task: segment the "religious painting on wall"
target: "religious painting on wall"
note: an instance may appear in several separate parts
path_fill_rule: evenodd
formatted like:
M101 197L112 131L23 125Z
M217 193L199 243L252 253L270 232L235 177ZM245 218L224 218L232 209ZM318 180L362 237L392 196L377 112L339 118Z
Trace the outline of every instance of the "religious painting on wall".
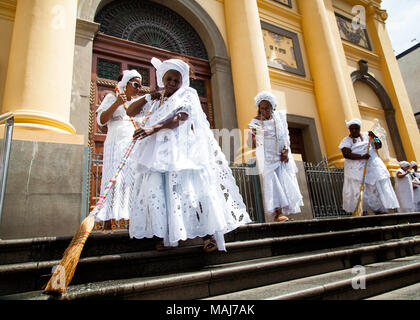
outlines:
M291 8L292 8L292 0L274 0L274 1L282 4Z
M366 26L358 25L357 29L353 28L353 21L349 18L343 16L337 13L335 13L336 18L341 38L354 44L358 46L362 47L371 51L372 49L371 45L367 31Z
M272 67L303 76L305 76L305 72L297 34L279 27L271 25L265 22L261 22L264 44L268 65Z

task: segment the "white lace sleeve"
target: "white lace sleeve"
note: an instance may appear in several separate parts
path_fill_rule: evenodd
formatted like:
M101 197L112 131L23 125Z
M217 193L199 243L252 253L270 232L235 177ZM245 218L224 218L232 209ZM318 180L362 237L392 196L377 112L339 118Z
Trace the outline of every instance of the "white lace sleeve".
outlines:
M283 123L284 129L285 127L286 137L286 146L289 150L291 146L290 137L290 135L288 127L287 118L287 114L286 110L282 110L278 111L274 111L277 112L280 114L280 118Z
M249 128L248 133L247 145L249 148L253 148L252 141L253 131L252 133L251 129L259 129L261 125L260 121L254 118L253 118L249 124L248 127Z
M113 94L109 93L104 98L101 104L98 108L96 112L97 116L97 122L99 126L105 126L106 124L107 123L102 123L100 119L103 112L109 109L116 100L117 99Z

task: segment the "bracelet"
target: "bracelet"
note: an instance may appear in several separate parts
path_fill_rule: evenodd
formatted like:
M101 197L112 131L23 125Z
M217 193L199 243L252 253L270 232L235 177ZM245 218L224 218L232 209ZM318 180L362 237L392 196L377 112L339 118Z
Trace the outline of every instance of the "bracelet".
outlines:
M145 95L145 99L150 105L152 102L151 93L150 95L149 93Z

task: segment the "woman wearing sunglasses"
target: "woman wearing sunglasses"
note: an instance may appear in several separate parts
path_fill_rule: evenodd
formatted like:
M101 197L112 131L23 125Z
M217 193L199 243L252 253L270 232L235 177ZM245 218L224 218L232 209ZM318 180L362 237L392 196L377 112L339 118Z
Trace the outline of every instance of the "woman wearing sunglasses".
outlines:
M128 108L133 102L141 100L141 97L134 98L140 94L141 83L142 79L140 74L135 70L125 70L118 80L118 89L115 95L111 93L107 94L97 110L97 122L99 126L108 128L106 139L104 143L101 193L105 188L122 158L127 147L132 139L135 129L126 113L124 103ZM110 191L104 203L103 207L96 217L96 221L104 221L104 230L106 234L112 232L112 220L117 221L123 219L128 222L132 203L132 192L134 184L134 175L129 161L121 172L114 186Z

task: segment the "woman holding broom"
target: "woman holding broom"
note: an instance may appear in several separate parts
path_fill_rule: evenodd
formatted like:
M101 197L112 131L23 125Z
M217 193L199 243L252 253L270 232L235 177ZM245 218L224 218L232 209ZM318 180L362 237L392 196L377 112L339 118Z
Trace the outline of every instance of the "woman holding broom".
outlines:
M100 127L107 126L108 129L106 139L104 143L103 162L101 186L101 194L104 191L124 153L125 149L132 139L135 129L126 113L124 105L128 106L138 99L133 98L138 96L141 86L141 75L135 70L125 70L120 78L117 86L116 95L110 93L106 95L101 104L97 110L97 122ZM96 216L96 221L104 221L104 229L105 233L112 232L112 220L117 221L121 219L128 221L132 203L132 195L134 184L134 173L130 165L126 165L110 191L106 199L102 208Z
M361 190L365 166L366 165L365 183L363 199L363 210L366 211L369 206L376 214L382 214L387 213L389 209L399 208L399 204L390 180L390 175L385 165L378 155L376 151L382 147L381 141L377 137L372 131L366 132L361 132L361 120L354 119L345 123L351 134L343 139L339 147L345 159L344 168L343 209L347 212L352 214L355 210L357 205ZM367 153L369 142L370 144L369 152Z
M135 131L134 138L140 139L133 156L138 165L134 206L130 221L129 233L131 238L150 238L155 236L164 240L156 248L163 249L177 246L179 241L204 236L203 250L207 252L215 250L225 250L224 234L251 221L227 162L211 131L196 91L189 86L190 69L188 64L178 59L170 59L163 62L153 57L151 61L156 70L158 86L165 89L160 99L148 98L152 113L145 127ZM135 105L128 109L128 115L135 116L141 107Z
M248 141L252 142L252 148L256 148L258 166L262 169L263 179L263 189L264 207L267 214L274 217L274 222L284 222L289 220L288 215L301 212L300 207L304 205L296 176L298 170L291 153L288 126L286 119L286 112L281 110L276 110L277 104L275 97L270 92L262 91L255 98L255 105L258 109L258 115L253 119L249 125L250 131L250 139Z

